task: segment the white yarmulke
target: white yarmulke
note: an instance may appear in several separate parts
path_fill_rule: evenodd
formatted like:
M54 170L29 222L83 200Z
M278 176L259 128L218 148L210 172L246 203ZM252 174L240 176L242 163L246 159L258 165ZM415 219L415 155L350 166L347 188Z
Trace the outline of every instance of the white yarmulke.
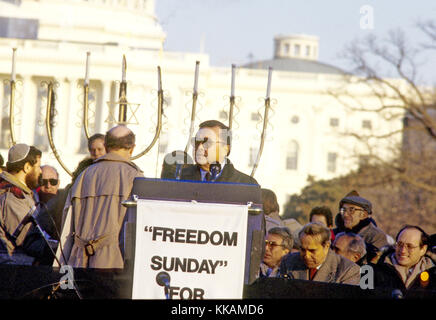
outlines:
M8 158L8 163L13 163L18 162L26 158L30 150L30 146L26 144L17 144L15 145L9 149Z

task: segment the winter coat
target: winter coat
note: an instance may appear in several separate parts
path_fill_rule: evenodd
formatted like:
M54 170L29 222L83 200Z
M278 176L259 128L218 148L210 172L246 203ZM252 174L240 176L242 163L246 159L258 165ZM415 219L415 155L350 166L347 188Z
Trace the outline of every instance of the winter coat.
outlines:
M253 184L258 185L257 181L253 178L237 170L230 161L228 158L227 162L224 166L221 173L215 181L218 182L227 182L236 183ZM186 167L182 171L181 176L181 180L201 181L201 172L199 166L195 165Z
M356 226L351 229L345 228L341 219L336 219L337 228L334 229L334 233L337 234L340 232L352 232L360 235L366 243L371 245L375 247L380 250L383 247L388 245L387 236L382 230L378 228L372 218L367 218L360 221Z
M119 237L127 209L121 205L122 201L127 200L132 190L133 182L136 177L143 177L142 171L132 162L114 153L109 153L97 159L94 164L85 169L77 178L68 195L64 209L63 218L64 229L62 238L66 238L63 251L65 259L62 255L61 263L66 263L72 267L87 268L120 268L124 266Z
M377 264L370 265L374 268L374 283L375 287L385 287L399 289L403 291L403 293L410 288L420 273L433 267L434 265L433 261L428 257L424 255L413 268L411 272L408 272L408 268L398 265L398 264L395 258L395 252L391 249L378 260Z
M32 223L26 223L16 239L14 240L12 236L17 228L35 204L33 191L8 172L4 171L0 175L0 264L18 264L29 265L33 263L34 259L25 248L26 244L25 241L28 234L32 227Z
M360 267L356 264L340 255L338 255L329 249L328 253L325 260L321 265L314 277L312 281L358 285L360 281ZM299 252L291 253L283 257L279 268L281 277L285 277L286 276L293 279L309 280L309 270L302 259Z

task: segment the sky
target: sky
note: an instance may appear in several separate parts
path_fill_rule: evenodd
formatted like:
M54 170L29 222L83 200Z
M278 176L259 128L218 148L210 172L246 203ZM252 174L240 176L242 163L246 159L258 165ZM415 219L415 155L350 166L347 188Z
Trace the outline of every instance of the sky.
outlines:
M320 40L319 49L319 61L341 67L346 63L340 56L346 45L357 39L361 39L371 34L381 38L386 38L390 30L401 28L406 34L407 39L416 43L424 42L424 38L416 27L417 21L436 20L436 1L432 0L307 0L303 1L287 0L155 0L155 11L160 24L167 35L164 49L168 51L191 52L201 52L209 54L211 66L229 66L233 63L240 65L252 61L272 59L273 55L273 38L280 34L306 34L318 36ZM429 65L423 66L422 71L427 77L432 77L436 66L436 58ZM429 58L423 58L424 65Z

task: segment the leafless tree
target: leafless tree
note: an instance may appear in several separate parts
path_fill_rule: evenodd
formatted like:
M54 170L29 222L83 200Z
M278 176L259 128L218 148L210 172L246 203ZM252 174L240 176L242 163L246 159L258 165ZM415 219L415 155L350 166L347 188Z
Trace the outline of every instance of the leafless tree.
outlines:
M424 224L434 232L436 231L436 96L435 85L423 78L422 69L429 67L424 64L429 57L434 57L436 50L436 21L425 21L417 24L417 29L425 36L426 42L414 44L401 29L389 32L386 38L379 38L373 35L355 41L346 46L341 56L351 67L344 75L344 80L340 86L330 89L328 93L343 104L346 109L355 112L375 112L387 121L394 120L404 125L380 133L370 132L344 132L344 134L353 137L366 147L366 157L371 164L377 166L376 175L370 178L366 175L357 182L376 200L384 216L380 218L386 226L391 222L393 211L400 216L404 215L402 222L409 223L412 216L416 224ZM381 143L390 149L392 157L385 157L379 153ZM372 105L368 105L368 101L365 97L372 97ZM396 205L388 204L392 200L396 200ZM382 191L384 185L389 190ZM391 192L391 197L386 196Z

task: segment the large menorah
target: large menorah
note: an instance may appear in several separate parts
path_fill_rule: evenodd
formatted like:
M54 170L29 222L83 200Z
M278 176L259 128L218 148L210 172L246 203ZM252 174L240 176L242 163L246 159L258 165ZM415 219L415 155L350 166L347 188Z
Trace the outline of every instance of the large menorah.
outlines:
M135 111L131 106L136 104L130 102L127 97L127 86L126 75L127 65L126 58L123 54L122 67L122 77L119 88L118 100L114 104L118 106L118 115L117 119L110 111L111 123L117 125L126 125L130 123L127 117L128 111L134 116ZM47 102L45 124L49 144L54 156L64 170L72 177L72 173L67 167L63 161L54 142L52 129L53 123L53 116L55 112L55 94L54 90L55 82L51 80L43 82L47 87ZM158 140L161 133L162 127L163 103L164 103L161 72L161 67L157 66L158 81L157 100L157 121L153 139L145 149L136 155L132 156L131 160L135 160L147 154L155 145ZM263 124L258 152L251 174L253 177L259 165L264 146L266 134L269 122L269 113L271 109L271 101L270 97L272 69L271 66L268 71L268 78L266 96L264 99L264 107ZM90 66L90 57L91 53L87 51L85 79L83 83L83 127L86 138L89 139L91 135L89 125ZM15 111L16 73L15 69L17 48L13 48L12 69L10 83L10 94L9 123L12 146L16 144L16 140L14 128L15 118L14 120ZM199 61L196 61L195 69L194 84L192 95L192 105L190 113L190 121L188 137L185 152L187 152L194 133L194 125L196 114L196 110L198 94ZM236 66L232 64L231 75L231 90L229 98L229 109L228 126L232 131L234 116L234 110L236 102L235 89L235 82Z

